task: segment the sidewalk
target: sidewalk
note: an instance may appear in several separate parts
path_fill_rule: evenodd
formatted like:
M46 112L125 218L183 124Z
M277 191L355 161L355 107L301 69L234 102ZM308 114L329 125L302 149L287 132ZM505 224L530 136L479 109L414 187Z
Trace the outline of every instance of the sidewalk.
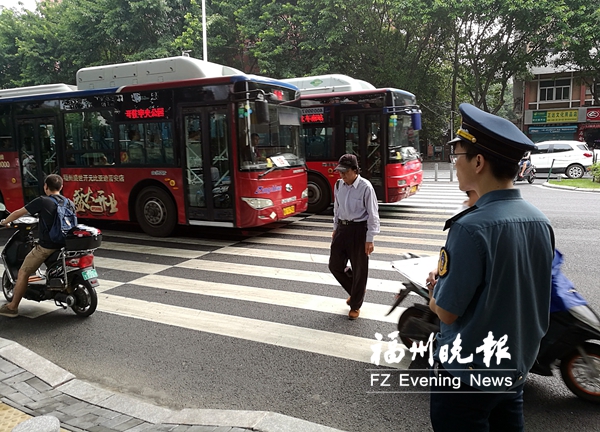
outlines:
M10 431L18 424L30 418L45 415L54 416L60 420L62 431L81 431L100 432L119 431L136 432L140 431L209 432L244 432L249 431L272 432L297 431L310 432L337 432L335 429L276 413L263 411L244 411L205 409L193 409L173 410L151 404L133 397L113 392L78 379L72 374L15 342L0 337L0 432Z

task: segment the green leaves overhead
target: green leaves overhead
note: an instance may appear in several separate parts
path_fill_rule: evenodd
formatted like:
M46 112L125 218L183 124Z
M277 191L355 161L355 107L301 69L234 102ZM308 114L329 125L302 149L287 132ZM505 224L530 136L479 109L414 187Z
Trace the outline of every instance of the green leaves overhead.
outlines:
M342 73L382 86L402 88L415 93L424 111L424 139L438 139L446 130L451 107L462 101L468 101L488 111L497 112L508 104L511 77L526 73L529 67L545 62L548 52L558 48L555 58L558 63L573 63L593 77L590 85L600 104L600 56L596 55L600 42L600 8L582 0L285 0L206 0L208 60L250 72L280 78L333 73ZM63 0L57 3L41 2L36 13L0 9L0 88L59 82L73 83L76 71L82 67L178 55L189 49L193 57L202 58L203 38L201 0Z

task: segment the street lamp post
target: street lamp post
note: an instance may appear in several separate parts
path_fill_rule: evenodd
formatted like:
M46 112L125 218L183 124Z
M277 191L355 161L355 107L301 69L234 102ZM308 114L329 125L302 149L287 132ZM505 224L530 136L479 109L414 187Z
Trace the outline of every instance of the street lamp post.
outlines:
M205 4L205 0L202 0L202 18L203 40L203 59L204 61L208 61L207 54L207 40L206 21Z

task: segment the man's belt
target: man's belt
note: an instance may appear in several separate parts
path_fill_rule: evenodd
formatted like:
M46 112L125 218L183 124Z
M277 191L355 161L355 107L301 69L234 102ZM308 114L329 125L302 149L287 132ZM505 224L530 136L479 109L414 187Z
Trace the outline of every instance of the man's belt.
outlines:
M357 225L366 224L367 221L354 221L342 220L338 220L338 224L343 225Z

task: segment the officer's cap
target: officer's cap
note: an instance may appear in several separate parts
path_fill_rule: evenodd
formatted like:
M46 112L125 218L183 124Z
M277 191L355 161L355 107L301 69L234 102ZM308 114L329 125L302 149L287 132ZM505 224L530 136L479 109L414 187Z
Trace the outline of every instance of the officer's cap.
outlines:
M536 149L534 143L510 121L481 110L470 104L464 103L458 107L462 116L462 126L457 132L456 138L449 142L450 144L462 141L469 142L490 155L509 162L519 162L525 152Z

